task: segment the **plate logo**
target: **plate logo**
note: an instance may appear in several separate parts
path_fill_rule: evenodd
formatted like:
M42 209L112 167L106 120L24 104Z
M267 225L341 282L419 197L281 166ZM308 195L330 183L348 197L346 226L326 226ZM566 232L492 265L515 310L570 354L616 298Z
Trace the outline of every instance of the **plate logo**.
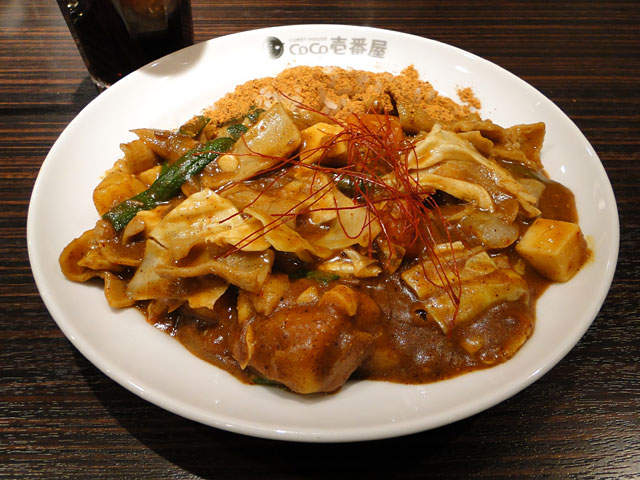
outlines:
M268 37L266 41L268 51L270 56L275 59L281 57L284 52L284 45L282 41L276 37Z
M293 56L316 55L334 54L335 55L358 55L376 58L384 58L387 52L388 45L386 40L356 36L349 37L337 36L335 37L300 37L289 39L286 43L275 37L269 37L267 40L268 50L271 57L275 59L280 57L286 51Z

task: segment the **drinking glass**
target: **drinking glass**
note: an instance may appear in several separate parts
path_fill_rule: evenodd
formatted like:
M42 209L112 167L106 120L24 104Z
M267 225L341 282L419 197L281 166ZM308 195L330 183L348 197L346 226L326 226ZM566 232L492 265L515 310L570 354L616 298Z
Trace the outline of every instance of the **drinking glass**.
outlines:
M97 88L102 91L129 73L154 60L193 43L193 32L190 0L57 0L60 8L90 75Z

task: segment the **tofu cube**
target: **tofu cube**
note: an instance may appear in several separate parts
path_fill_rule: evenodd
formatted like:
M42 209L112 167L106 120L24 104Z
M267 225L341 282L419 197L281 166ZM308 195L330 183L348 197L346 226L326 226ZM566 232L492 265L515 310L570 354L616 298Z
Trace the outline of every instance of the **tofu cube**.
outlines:
M338 125L334 125L323 123L318 123L301 131L302 145L300 156L300 161L305 164L313 164L326 159L342 160L346 159L348 146L346 140L340 136L344 129Z
M540 274L553 281L564 282L572 278L584 263L588 255L587 245L579 226L574 223L538 218L529 228L516 246L516 251L536 269Z

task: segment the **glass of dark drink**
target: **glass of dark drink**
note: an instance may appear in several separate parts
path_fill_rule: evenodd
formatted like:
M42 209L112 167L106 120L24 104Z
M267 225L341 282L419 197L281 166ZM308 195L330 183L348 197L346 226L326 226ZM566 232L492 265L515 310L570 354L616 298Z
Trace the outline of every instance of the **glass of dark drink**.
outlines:
M193 33L190 0L57 0L60 8L93 81L100 91L105 89L129 73L154 60L193 43Z

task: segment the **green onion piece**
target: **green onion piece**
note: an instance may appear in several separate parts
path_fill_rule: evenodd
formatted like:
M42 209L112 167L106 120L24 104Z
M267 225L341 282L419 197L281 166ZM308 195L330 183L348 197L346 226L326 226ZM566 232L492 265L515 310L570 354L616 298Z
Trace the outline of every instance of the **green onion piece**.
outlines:
M246 117L251 123L255 123L258 119L259 115L265 111L264 109L260 109L254 106L252 106L249 111Z
M193 137L197 137L203 130L209 122L210 118L201 115L195 117L180 127L179 133L187 135Z
M283 386L278 382L262 377L257 376L252 379L253 383L257 385L274 386Z
M236 140L240 138L248 129L249 128L242 124L235 124L231 125L226 128L228 135L232 138Z
M234 124L246 123L245 120L247 120L250 126L256 123L260 115L266 110L258 108L253 104L249 109L247 113L241 116L233 118L224 124L223 127L227 127Z
M292 280L304 278L307 278L315 280L322 284L326 285L332 281L340 280L340 276L336 274L324 272L316 270L299 270L290 274L289 276Z
M547 177L539 171L535 171L528 168L524 165L519 163L514 162L505 160L498 160L502 165L513 174L517 176L527 178L531 178L537 180L546 185L556 182Z
M116 231L122 231L140 210L150 210L176 196L179 192L182 184L190 177L200 172L211 162L218 158L219 154L230 150L235 142L231 137L220 137L205 143L189 151L166 169L147 190L121 203L103 215L103 218L110 221Z

